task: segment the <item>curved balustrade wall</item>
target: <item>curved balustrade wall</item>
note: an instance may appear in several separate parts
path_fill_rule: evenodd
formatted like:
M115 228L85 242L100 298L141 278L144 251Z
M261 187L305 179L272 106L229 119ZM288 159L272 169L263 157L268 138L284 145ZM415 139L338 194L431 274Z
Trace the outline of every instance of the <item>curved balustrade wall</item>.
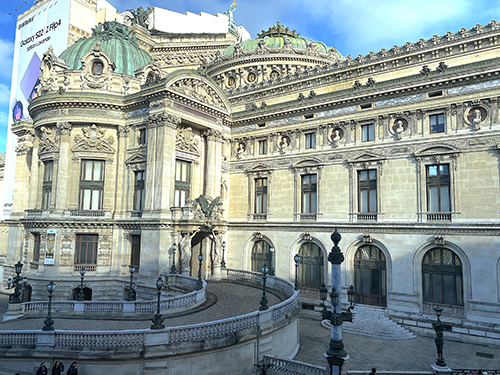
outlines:
M53 312L106 313L140 313L155 314L157 307L157 299L147 301L134 301L130 302L122 301L53 301L51 307ZM182 290L186 294L166 298L161 300L160 305L161 313L166 315L184 310L188 310L198 306L204 302L206 298L206 283L204 280L202 290L197 290L197 279L192 277L182 275L162 274L163 279L168 281L168 287ZM26 302L22 303L21 313L41 312L48 311L48 301L38 301L36 302Z
M84 360L87 366L93 366L92 374L107 374L113 365L110 359L124 358L117 366L128 365L130 371L139 374L146 374L149 363L163 363L165 368L176 373L186 366L186 356L196 356L196 360L189 361L190 373L219 374L247 374L253 371L254 358L261 359L264 354L271 354L281 357L291 357L298 348L298 314L299 310L298 293L290 282L276 277L269 277L268 282L269 289L284 294L286 298L283 302L269 307L267 311L255 311L247 314L226 319L176 327L168 327L160 330L94 331L72 331L56 330L52 332L32 331L0 331L0 357L19 358L24 357L26 348L32 353L37 353L38 358L45 359L52 357L64 358L65 354L75 360ZM262 275L257 273L232 270L223 270L225 277L236 282L243 280L258 283L262 283ZM60 304L60 308L70 309L71 303ZM140 306L146 310L150 308L141 301Z

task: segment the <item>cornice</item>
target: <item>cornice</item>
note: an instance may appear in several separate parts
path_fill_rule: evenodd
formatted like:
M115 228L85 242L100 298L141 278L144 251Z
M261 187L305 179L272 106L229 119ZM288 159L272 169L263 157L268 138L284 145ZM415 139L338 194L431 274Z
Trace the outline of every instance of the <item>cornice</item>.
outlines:
M305 97L303 101L294 100L276 104L267 105L263 108L257 108L233 113L233 129L239 125L245 125L256 122L264 122L273 119L290 117L295 115L315 112L322 110L331 109L373 101L378 101L404 95L421 93L437 87L441 89L454 87L473 82L478 83L482 81L490 80L494 77L500 78L500 58L493 59L449 68L443 73L432 71L426 76L419 74L376 83L372 86L363 86L359 89L351 88L324 94L318 94L311 98ZM272 97L272 93L265 96ZM307 90L311 89L310 85Z
M340 222L332 220L332 221L319 223L307 222L307 231L310 233L318 232L331 233L333 228L337 228L340 233L379 234L398 234L421 235L462 235L485 236L500 236L500 224L483 224L435 223L431 224L427 223L415 223L417 222L403 224L399 222L392 222L362 223ZM304 222L277 222L250 223L247 221L228 221L228 231L240 230L265 232L269 231L292 232L304 232Z
M492 21L485 26L477 25L469 30L463 29L454 34L450 32L441 37L435 35L428 40L421 39L415 43L406 43L402 47L394 46L389 50L383 49L377 53L371 52L364 56L360 55L353 59L349 55L342 61L321 66L321 70L324 74L346 76L341 80L350 80L357 77L364 77L375 76L380 73L386 73L393 70L428 64L439 61L477 53L481 51L493 48L498 48L498 38L500 34L500 24L496 21ZM231 101L235 95L255 90L249 85L241 87L239 91L227 90L227 94ZM281 80L299 80L303 75L292 75L285 77L281 77ZM323 78L315 74L314 79ZM216 74L215 71L209 70L211 74Z

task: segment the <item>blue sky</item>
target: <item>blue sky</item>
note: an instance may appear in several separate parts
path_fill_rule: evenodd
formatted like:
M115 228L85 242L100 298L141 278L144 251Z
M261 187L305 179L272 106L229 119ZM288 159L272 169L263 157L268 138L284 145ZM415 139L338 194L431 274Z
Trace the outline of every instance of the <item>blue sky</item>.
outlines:
M279 21L309 39L322 41L329 46L335 46L344 56L349 54L353 57L383 48L389 49L394 45L403 45L406 41L415 42L421 38L429 38L433 35L443 35L448 31L456 32L463 27L470 28L476 24L487 24L491 19L500 20L500 0L370 0L237 0L237 9L233 15L237 25L243 25L254 36ZM0 152L5 152L9 95L10 91L13 49L15 34L16 17L34 1L20 0L1 0L0 11ZM208 13L224 12L231 4L232 0L107 0L120 11L147 5L160 7L179 12L188 11L198 13L202 11Z

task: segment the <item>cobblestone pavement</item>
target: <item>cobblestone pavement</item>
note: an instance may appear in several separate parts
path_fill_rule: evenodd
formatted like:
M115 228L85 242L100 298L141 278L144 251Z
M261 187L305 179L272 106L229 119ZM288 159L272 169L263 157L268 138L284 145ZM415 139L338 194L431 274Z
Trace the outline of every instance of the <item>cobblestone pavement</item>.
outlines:
M226 282L219 282L215 283L209 282L206 291L216 296L217 301L209 307L187 315L170 318L166 318L164 322L165 326L179 326L223 319L252 312L258 310L262 293L262 288ZM91 317L87 319L76 319L66 316L62 317L57 313L53 315L55 330L94 330L98 331L107 330L148 329L151 325L151 317L146 316L139 320L125 319L104 319L97 317ZM34 330L41 329L44 325L43 321L46 315L17 320L13 320L0 323L0 330L11 330L15 329ZM283 301L279 297L268 292L268 305L272 306ZM6 309L6 297L2 296L3 303L0 303L0 308Z
M436 361L436 348L432 337L420 337L404 340L395 340L370 337L348 333L343 333L343 340L346 352L351 356L346 364L348 371L355 370L364 371L368 374L373 366L379 371L430 371L430 365ZM469 344L446 340L445 332L444 358L448 366L453 369L476 369L489 370L500 369L500 348L491 346ZM330 331L320 326L320 313L304 309L301 313L300 330L300 349L295 359L321 366L326 366L326 361L323 355L327 348L330 338ZM475 353L485 353L493 355L493 358L478 357Z

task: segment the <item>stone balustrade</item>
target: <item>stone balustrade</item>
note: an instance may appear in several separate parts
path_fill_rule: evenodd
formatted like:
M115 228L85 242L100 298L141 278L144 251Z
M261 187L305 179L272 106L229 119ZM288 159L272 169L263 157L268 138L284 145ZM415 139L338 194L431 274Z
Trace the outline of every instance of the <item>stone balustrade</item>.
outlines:
M130 302L122 301L53 301L51 305L52 311L56 312L103 313L133 313L155 314L158 302L154 299L149 301L134 301ZM187 293L160 300L160 309L163 314L167 314L177 312L181 309L191 309L199 305L205 301L206 295L206 283L204 280L202 290L197 290L197 279L188 276L178 275L162 274L163 278L169 280L169 286L173 287L177 287L187 292ZM9 319L16 318L28 313L48 311L48 301L37 301L35 302L25 302L21 304L20 315L12 315L8 317Z
M267 374L272 375L282 375L280 374L289 375L305 374L312 375L328 375L329 371L324 367L317 366L303 362L280 358L274 356L266 355L264 358L264 364L272 366L267 370Z
M275 277L268 277L268 287L284 293L287 299L265 311L256 311L243 315L220 320L157 330L142 329L138 330L110 331L80 331L56 330L51 332L35 331L0 331L0 350L15 347L19 348L28 347L43 350L44 346L48 350L84 350L105 349L112 353L117 350L127 353L132 357L137 356L165 345L170 345L169 352L177 353L197 351L197 343L203 342L204 347L222 347L244 341L243 337L255 340L258 332L272 332L283 329L289 323L298 319L297 310L299 305L298 293L291 282ZM153 313L156 304L152 302L90 302L65 301L51 303L55 311L77 311L75 306L80 306L84 311L125 312L124 306L134 306L134 311ZM257 282L262 282L262 274L253 272L226 269L222 271L227 279L236 281L242 279ZM162 310L187 303L190 297L205 293L206 283L201 291L194 291L185 295L161 301ZM25 311L44 311L47 307L47 302L32 302L23 304ZM176 274L179 283L190 289L195 285L196 279ZM15 352L10 354L16 356Z

